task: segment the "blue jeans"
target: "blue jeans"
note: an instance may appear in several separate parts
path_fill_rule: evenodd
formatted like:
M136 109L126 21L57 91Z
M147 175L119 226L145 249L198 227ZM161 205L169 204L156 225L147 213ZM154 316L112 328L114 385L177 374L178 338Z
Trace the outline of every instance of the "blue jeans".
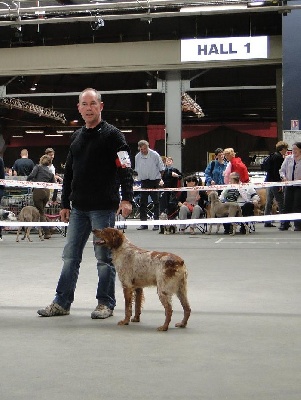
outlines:
M74 208L71 211L69 224L67 232L67 241L63 251L62 260L63 258L63 266L56 290L55 302L65 309L69 310L71 305L74 300L74 294L78 277L83 251L92 229L102 229L106 227L114 227L115 221L115 211L109 210L81 211ZM116 272L112 262L110 251L105 247L94 244L94 252L97 260L98 280L98 285L96 295L99 304L103 304L113 310L116 304L115 297L115 278ZM95 236L92 241L95 242Z

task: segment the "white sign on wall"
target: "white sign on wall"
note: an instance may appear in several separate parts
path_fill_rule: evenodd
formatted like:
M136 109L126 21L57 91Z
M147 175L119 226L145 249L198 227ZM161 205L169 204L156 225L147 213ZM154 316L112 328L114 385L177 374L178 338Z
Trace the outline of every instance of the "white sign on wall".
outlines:
M297 142L301 142L301 131L299 130L284 130L283 133L283 141L287 142L289 146L290 151L292 148L293 143Z
M181 62L202 61L221 61L226 60L249 59L267 58L267 36L257 36L255 37L229 37L221 38L199 39L189 39L181 40Z

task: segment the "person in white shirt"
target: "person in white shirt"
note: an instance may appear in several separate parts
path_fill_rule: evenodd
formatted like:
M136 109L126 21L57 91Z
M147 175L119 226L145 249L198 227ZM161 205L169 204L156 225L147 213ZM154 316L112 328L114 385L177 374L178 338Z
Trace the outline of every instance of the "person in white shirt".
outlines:
M136 154L135 159L135 170L138 174L138 181L141 181L141 189L158 189L165 168L161 156L155 151L149 148L149 143L145 140L140 140L138 143L138 147L139 153ZM148 196L150 196L154 205L154 219L159 220L159 191L142 191L140 199L140 219L142 222L147 220L147 212ZM140 230L144 230L148 229L148 226L143 224L136 229ZM154 224L153 230L158 230L159 226Z

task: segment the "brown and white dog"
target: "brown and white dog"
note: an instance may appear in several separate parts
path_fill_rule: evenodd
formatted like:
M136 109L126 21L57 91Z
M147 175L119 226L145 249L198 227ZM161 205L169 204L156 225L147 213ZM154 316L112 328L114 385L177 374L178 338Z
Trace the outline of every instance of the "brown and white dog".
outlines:
M23 207L18 216L18 221L23 222L40 222L40 214L37 208L33 206L26 206L24 207ZM31 226L28 226L25 230L24 237L23 235L22 240L26 238L31 242L30 236ZM44 241L41 227L39 225L38 229L40 241ZM19 235L22 228L22 224L18 229L17 233L16 242L19 242Z
M165 323L157 329L160 331L167 331L172 317L172 298L173 294L177 295L184 310L184 316L183 320L174 326L183 328L186 327L191 311L187 296L187 269L182 258L174 254L167 252L148 251L140 248L131 243L121 231L113 228L106 228L102 230L97 229L93 230L94 235L99 239L95 243L99 245L104 245L111 249L113 262L123 287L125 303L125 318L118 323L120 325L127 325L131 322L140 322L140 318L143 296L143 288L150 286L157 286L157 291L160 300L165 309ZM135 300L135 316L131 320L133 297Z
M220 200L216 191L210 191L208 194L208 199L210 203L210 212L211 218L234 217L238 217L242 216L242 212L240 207L237 203L233 202L229 202L223 203ZM231 235L235 235L236 229L236 224L232 222L233 230ZM208 234L211 234L212 228L212 224L209 224L208 230ZM246 223L244 225L246 229L246 234L249 234L249 229ZM220 228L220 224L217 224L217 228L216 233L218 233Z

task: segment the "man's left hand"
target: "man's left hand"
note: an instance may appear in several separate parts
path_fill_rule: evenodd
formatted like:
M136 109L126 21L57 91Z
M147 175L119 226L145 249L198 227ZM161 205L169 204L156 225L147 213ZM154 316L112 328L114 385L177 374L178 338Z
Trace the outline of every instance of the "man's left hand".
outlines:
M121 201L119 207L117 211L117 215L121 214L122 216L122 217L126 218L131 214L132 210L132 204L128 201Z

